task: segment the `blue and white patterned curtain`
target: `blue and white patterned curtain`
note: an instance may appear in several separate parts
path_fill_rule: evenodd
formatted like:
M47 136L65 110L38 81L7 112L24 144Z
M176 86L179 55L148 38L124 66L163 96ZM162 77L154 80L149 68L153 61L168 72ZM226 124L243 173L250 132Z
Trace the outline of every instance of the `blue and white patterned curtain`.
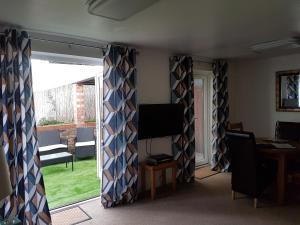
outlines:
M177 170L177 179L181 182L194 182L195 162L195 151L194 118L194 90L193 67L193 61L191 57L183 56L175 56L170 58L170 74L171 96L171 102L174 104L184 104L184 130L182 134L178 135L172 137L172 148L174 159L178 161Z
M222 171L228 171L230 166L230 159L228 149L226 145L225 138L225 134L226 128L228 124L229 111L228 100L228 89L227 85L228 73L228 65L226 61L221 60L217 60L213 65L214 80L213 81L213 125L212 129L213 133L213 147L212 168L213 170Z
M103 99L103 116L102 120L103 125L102 156L103 161L102 166L102 188L101 201L105 208L115 206L122 203L132 203L137 197L138 158L137 149L137 113L136 90L136 53L135 49L109 45L104 52Z
M299 97L299 81L300 75L294 75L292 76L287 76L287 99L298 99Z
M31 54L31 43L26 32L19 33L15 30L8 30L5 34L0 36L0 73L1 79L0 90L0 135L1 147L0 151L4 151L5 153L10 172L10 176L13 192L10 197L7 197L3 206L0 210L0 214L2 218L7 218L12 216L16 216L25 224L31 225L42 224L47 225L51 223L47 200L45 194L43 179L40 168L40 160L39 158L35 116L32 85L31 64L30 60Z

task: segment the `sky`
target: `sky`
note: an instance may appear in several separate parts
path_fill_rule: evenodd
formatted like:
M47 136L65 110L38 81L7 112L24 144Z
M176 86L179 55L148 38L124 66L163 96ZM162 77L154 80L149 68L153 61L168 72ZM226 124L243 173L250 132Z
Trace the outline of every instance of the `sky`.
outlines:
M34 92L41 91L58 87L62 86L86 79L102 73L103 67L99 65L99 66L82 65L64 64L50 63L50 61L31 59L32 67L33 89Z

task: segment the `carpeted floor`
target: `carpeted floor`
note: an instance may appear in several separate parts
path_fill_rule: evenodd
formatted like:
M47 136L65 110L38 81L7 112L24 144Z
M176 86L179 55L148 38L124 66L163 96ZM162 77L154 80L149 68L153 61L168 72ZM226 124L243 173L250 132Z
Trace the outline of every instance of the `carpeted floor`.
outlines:
M210 167L211 166L205 166L203 167L197 168L195 171L195 178L197 179L201 179L206 178L219 173L220 172L214 171L212 171Z
M57 211L56 212L51 214L51 216L53 224L66 225L72 225L79 224L83 222L91 219L91 217L78 206L73 206L75 207L71 207L65 210L61 210Z
M83 204L79 206L93 218L80 224L84 225L90 224L99 225L254 225L295 225L300 224L300 199L295 197L285 206L277 206L276 203L266 201L260 202L260 208L254 210L252 199L243 198L233 201L231 200L230 175L221 173L201 180L197 180L194 184L179 187L178 191L172 195L152 201L148 199L138 201L134 204L110 209L104 209L98 199Z

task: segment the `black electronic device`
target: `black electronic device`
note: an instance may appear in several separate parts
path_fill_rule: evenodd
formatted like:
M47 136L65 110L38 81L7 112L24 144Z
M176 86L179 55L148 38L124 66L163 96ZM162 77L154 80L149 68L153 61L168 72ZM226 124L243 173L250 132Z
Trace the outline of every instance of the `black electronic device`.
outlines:
M173 156L165 154L156 154L158 155L153 155L149 156L146 160L146 163L149 165L158 165L162 163L169 162L173 160Z
M184 117L184 108L182 104L140 104L139 107L139 111L138 134L138 139L148 139L152 138L169 136L176 135L182 133L183 129Z

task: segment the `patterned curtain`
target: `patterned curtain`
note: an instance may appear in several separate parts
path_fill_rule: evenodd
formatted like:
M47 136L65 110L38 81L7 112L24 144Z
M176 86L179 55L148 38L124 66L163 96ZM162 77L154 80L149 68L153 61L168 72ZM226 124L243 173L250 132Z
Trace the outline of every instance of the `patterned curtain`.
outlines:
M31 43L26 32L19 33L15 30L5 31L5 35L0 36L0 73L1 79L0 90L0 129L1 151L5 152L7 161L9 168L11 181L13 192L5 201L3 206L0 210L0 214L2 218L6 218L17 215L23 224L33 225L38 224L51 224L51 220L45 193L43 178L41 173L36 130L36 125L33 98L31 66L30 58L31 56Z
M294 75L292 76L287 76L287 99L298 99L299 97L299 81L300 75Z
M194 182L195 160L195 147L194 124L194 94L193 65L193 61L191 57L183 56L175 56L170 58L170 74L171 96L171 102L174 104L184 104L184 130L182 134L178 135L172 137L172 148L174 159L178 161L177 174L177 179L181 182Z
M225 131L228 124L229 111L228 100L228 90L227 83L228 75L227 73L228 69L228 65L226 61L221 60L217 60L213 65L214 80L213 81L213 125L212 129L213 133L213 149L212 166L213 170L222 171L228 171L230 166L230 159L228 150L225 141Z
M104 66L103 89L103 116L102 120L103 126L103 134L102 147L103 151L102 176L102 190L101 201L105 208L111 207L123 203L132 203L137 197L138 158L137 149L137 123L136 81L136 50L123 47L109 45L104 52Z

